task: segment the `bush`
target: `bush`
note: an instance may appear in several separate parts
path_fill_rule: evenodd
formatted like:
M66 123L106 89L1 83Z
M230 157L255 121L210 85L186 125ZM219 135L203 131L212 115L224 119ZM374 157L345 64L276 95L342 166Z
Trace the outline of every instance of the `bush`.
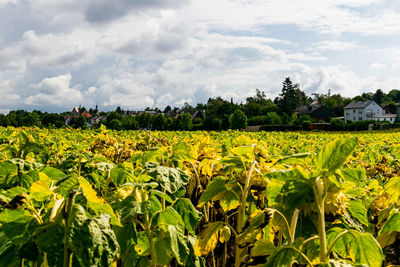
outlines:
M302 126L294 125L264 125L260 127L260 131L296 131L303 130Z
M278 125L282 124L282 120L280 116L275 112L268 112L266 116L266 124L273 125Z
M267 116L263 115L258 115L260 116L253 116L249 118L247 122L249 126L263 125L267 124Z
M222 126L222 120L214 116L208 116L204 119L204 123L203 124L206 130L221 130Z
M197 123L199 124L193 124L192 130L197 131L204 130L204 127L202 123Z
M230 128L233 129L245 129L247 126L247 119L246 115L240 110L238 109L230 116L229 120Z

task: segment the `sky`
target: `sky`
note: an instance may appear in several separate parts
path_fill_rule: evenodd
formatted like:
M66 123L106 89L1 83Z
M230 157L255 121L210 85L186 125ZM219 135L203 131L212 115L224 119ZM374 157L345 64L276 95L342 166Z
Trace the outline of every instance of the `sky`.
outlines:
M192 105L206 102L208 98L220 96L238 103L255 94L257 88L273 99L280 93L284 77L289 77L307 93L339 93L345 96L352 96L381 89L385 92L400 86L400 1L394 0L112 0L0 0L0 112L4 113L14 109L37 110L56 112L71 110L73 106L97 107L101 110L111 110L119 106L124 109L138 110L150 107L181 106L186 102Z

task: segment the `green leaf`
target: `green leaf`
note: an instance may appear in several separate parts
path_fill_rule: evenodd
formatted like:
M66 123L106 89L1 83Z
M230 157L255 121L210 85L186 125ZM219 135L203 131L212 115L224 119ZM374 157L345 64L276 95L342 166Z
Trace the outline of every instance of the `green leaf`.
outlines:
M163 236L165 237L160 237L156 239L155 247L156 247L157 260L157 264L163 266L164 266L168 265L173 258L174 256L171 250L171 238L168 236Z
M248 162L254 159L254 146L238 146L240 147L235 147L230 150L230 152L234 155L239 156L242 160L243 161Z
M202 217L202 213L197 210L193 205L189 199L179 199L173 206L174 209L179 213L183 220L185 225L185 227L188 231L190 233L194 235L195 234L195 230L198 224Z
M240 199L238 195L235 191L241 190L234 184L226 183L224 177L219 176L214 178L207 186L206 190L202 194L199 200L199 205L200 207L204 204L209 201L216 201L220 200L220 204L222 208L225 212L234 209L238 207L240 203Z
M352 216L358 220L358 221L364 225L368 225L369 224L367 214L367 210L363 201L364 200L351 200L350 203L350 205L348 209L351 215Z
M33 218L29 212L21 208L19 209L4 209L0 214L0 222L3 223L26 223L32 220Z
M44 173L50 178L53 180L60 180L66 176L67 175L63 172L55 168L51 167L47 167L42 170L43 174Z
M263 230L263 228L269 224L272 218L272 215L268 209L261 211L252 218L250 218L244 227L244 228L243 232L239 234L236 238L236 241L240 248L241 247L246 247L252 244L256 241L257 237Z
M172 150L172 154L171 158L175 160L186 161L192 161L194 158L195 157L192 151L192 147L188 144L185 142L180 142L175 145L174 145Z
M0 184L3 183L4 183L12 177L16 176L18 171L18 169L17 165L14 164L9 162L0 162Z
M364 264L368 266L381 266L384 258L382 250L378 243L373 236L369 233L361 233L357 231L353 230L348 230L348 232L341 236L338 240L334 245L332 251L338 254L343 258L350 258L354 263L359 264ZM328 245L329 247L335 237L343 231L343 229L335 227L328 231L327 236Z
M143 232L139 232L137 236L137 241L134 246L136 252L141 256L146 256L150 254L150 246L148 238L145 232L141 231Z
M158 190L153 189L152 191L151 189L151 194L159 197L166 200L167 202L172 203L173 203L173 201L171 197L166 193L162 192Z
M175 225L168 225L168 231L170 238L171 242L170 243L171 249L175 258L179 264L183 265L187 258L189 253L189 250L186 244L186 242L182 228L178 225L174 226Z
M57 182L56 184L59 188L58 187L59 192L63 197L67 198L69 194L70 191L77 188L79 185L79 184L76 173L71 175L67 176Z
M137 233L134 225L131 223L125 225L122 227L115 226L113 228L117 238L118 244L120 245L121 253L121 258L123 266L134 267L136 266L140 258L139 254L136 251L134 246L137 242Z
M35 235L36 242L38 249L42 252L47 252L47 259L50 266L63 266L64 244L64 227L61 225L53 223L54 224L49 224L41 226L36 230Z
M304 159L310 156L310 153L297 153L299 154L294 154L283 157L278 160L274 163L274 165L285 164L292 164L290 165L298 164L302 164L304 163Z
M390 214L384 225L382 226L380 231L379 231L377 239L381 246L384 247L388 246L394 243L399 235L400 233L400 214L398 211L395 213Z
M365 181L366 177L366 172L364 168L358 165L357 168L346 168L342 170L341 171L345 181L356 183L360 183L359 182Z
M271 241L264 239L262 239L255 242L254 246L251 251L251 256L253 257L266 256L273 255L278 249Z
M344 164L346 160L351 154L355 148L358 144L358 138L356 137L345 139L340 139L336 141L329 143L323 147L323 149L317 154L316 159L316 166L322 170L326 169L330 172L333 172Z
M274 254L273 254L269 257L268 258L266 265L263 266L267 267L284 267L291 266L291 262L299 255L296 252L289 248L292 248L290 247L282 247L278 249L277 249Z
M145 166L149 172L149 175L153 177L157 183L159 183L166 191L170 193L174 193L189 182L189 176L181 170L173 168L161 166L157 163L147 162Z
M158 214L157 221L157 225L165 231L168 231L168 226L171 225L175 226L178 225L183 229L185 228L185 224L182 218L178 212L173 208L171 207L167 207L166 209Z
M119 186L123 184L128 181L128 177L130 177L133 175L129 172L133 170L133 168L132 163L124 162L125 163L120 163L114 167L111 171L110 176L112 182L117 186Z
M36 181L40 179L39 172L35 170L34 170L32 171L31 171L22 175L22 186L26 188L30 188L32 184Z
M343 261L329 260L329 262L325 264L321 264L317 266L324 267L368 267L367 265L361 264L355 264L348 262Z
M150 201L138 202L133 196L129 196L126 198L120 203L119 208L121 216L121 221L124 223L128 223L126 222L132 221L140 214L144 214L148 212L150 209L150 205L151 205Z
M21 260L18 255L18 251L16 245L14 245L12 241L7 237L5 233L1 232L0 233L0 266L13 267L21 266L20 265Z
M98 218L88 218L84 209L79 205L75 204L72 208L66 232L66 240L65 240L71 249L79 263L83 266L111 266L114 261L116 260L119 255L119 246L115 235L111 228L109 221L109 216L105 215L102 215Z
M264 175L264 177L272 180L274 179L283 181L294 180L307 180L307 178L305 176L304 172L297 168L289 170L281 170L270 172Z

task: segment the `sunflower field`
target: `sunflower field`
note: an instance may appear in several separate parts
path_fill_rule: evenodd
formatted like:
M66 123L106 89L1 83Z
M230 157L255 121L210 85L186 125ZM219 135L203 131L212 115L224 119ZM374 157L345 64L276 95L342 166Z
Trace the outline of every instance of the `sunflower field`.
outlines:
M213 266L275 266L366 266L375 267L400 265L400 137L398 132L338 133L290 132L268 132L246 133L238 131L204 132L113 131L102 128L95 130L20 128L0 128L0 266L52 266L68 267L73 266Z

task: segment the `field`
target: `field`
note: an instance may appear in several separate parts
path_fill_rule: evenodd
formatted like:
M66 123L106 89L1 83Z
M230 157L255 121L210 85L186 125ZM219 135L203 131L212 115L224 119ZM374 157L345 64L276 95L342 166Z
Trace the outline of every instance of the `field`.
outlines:
M400 264L400 138L397 132L344 133L276 132L244 133L236 131L218 132L186 132L112 131L104 129L86 131L66 129L56 130L29 128L0 128L0 266L246 266L367 266L376 267Z

